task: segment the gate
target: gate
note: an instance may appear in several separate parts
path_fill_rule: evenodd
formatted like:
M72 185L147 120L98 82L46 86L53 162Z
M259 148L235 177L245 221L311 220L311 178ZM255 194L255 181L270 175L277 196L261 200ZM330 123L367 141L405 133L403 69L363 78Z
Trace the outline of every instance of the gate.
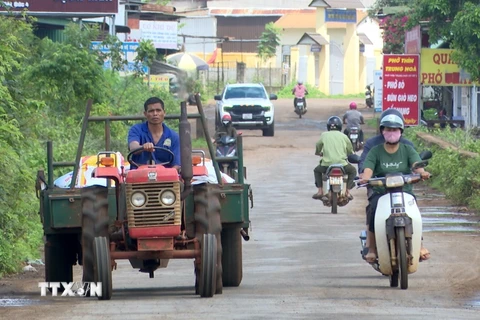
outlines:
M342 44L331 40L330 43L330 95L334 95L343 94L344 76L344 53L342 48Z

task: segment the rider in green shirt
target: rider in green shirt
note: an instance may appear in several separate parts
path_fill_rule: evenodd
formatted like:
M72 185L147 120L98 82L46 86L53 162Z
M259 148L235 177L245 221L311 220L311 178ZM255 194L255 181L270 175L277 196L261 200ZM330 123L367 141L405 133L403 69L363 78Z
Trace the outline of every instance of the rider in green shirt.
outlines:
M404 128L404 121L402 117L395 114L389 114L381 118L380 125L380 131L384 137L385 142L372 148L368 153L364 165L364 171L361 179L358 183L362 184L367 183L370 178L375 177L384 177L387 173L400 172L406 174L411 173L411 168L414 162L422 160L413 147L405 144L400 141ZM381 196L385 194L384 188L374 188L374 193L368 197L369 204L367 211L367 219L369 227L367 235L367 241L369 250L365 258L367 262L371 263L375 262L377 255L374 230L375 214L378 202ZM413 170L421 175L423 179L428 179L431 175L422 168ZM403 188L404 191L412 194L412 185L406 184ZM424 248L422 242L421 256L426 256L430 253Z
M319 140L316 144L316 149L315 154L323 157L320 161L320 163L314 170L315 183L318 189L317 193L312 196L312 198L324 201L329 199L323 192L323 182L322 177L326 172L329 166L333 164L341 164L348 176L347 184L347 195L351 201L354 197L348 191L354 187L354 183L353 181L356 175L356 171L355 167L347 162L348 155L353 154L353 147L348 137L341 132L342 126L342 120L338 117L334 116L329 118L327 122L327 132L322 133Z

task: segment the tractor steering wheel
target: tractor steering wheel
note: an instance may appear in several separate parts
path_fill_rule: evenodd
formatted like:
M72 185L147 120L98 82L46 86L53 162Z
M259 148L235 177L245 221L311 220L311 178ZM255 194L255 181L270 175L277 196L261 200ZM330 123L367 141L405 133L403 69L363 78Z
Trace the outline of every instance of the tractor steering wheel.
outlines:
M174 153L170 150L166 148L160 147L156 147L155 145L154 149L162 150L170 155L170 157L169 161L158 163L153 163L156 165L165 165L172 164L175 158L175 157ZM141 166L132 160L132 156L139 151L147 152L142 148L144 147L140 147L134 150L133 150L128 154L127 159L128 162L135 165L135 166L139 167ZM149 152L150 153L149 157L149 161L150 163L154 162L153 157L153 152Z

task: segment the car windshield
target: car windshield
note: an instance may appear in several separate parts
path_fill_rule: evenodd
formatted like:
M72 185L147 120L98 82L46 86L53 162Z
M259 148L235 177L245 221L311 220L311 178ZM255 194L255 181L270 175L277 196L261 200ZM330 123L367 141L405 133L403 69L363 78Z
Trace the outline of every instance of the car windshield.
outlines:
M225 94L225 99L230 99L255 98L266 99L265 91L262 88L258 87L230 87L232 88L228 88Z

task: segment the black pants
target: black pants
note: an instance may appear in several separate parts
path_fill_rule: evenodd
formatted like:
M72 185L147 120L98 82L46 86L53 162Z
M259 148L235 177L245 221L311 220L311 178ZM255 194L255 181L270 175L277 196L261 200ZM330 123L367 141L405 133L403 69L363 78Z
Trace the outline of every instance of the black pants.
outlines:
M359 142L363 143L364 141L364 139L363 130L360 129L358 134L358 138ZM346 137L349 137L349 131L347 128L344 130L344 134L348 136Z
M374 232L375 232L375 226L374 228L375 222L375 214L380 197L384 195L379 193L374 192L369 196L368 200L368 204L366 208L366 223L367 223L369 227L369 231ZM412 194L411 194L415 199L416 201L416 196Z

